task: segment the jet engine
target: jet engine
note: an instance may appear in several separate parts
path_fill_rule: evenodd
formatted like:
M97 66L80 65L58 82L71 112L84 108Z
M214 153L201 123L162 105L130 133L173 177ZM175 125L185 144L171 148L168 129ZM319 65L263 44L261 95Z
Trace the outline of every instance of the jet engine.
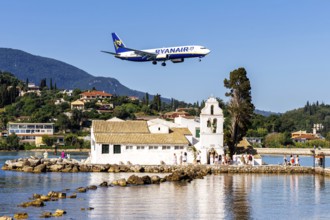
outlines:
M184 62L184 58L178 58L176 59L172 59L170 60L174 63L179 63Z

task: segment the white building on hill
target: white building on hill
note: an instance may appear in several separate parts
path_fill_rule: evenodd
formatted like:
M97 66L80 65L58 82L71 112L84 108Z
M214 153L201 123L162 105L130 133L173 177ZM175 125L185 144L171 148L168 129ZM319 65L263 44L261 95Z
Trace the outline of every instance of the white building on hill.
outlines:
M224 154L223 147L223 125L224 119L222 111L216 99L212 97L207 100L198 120L179 117L175 119L175 123L159 119L153 119L148 121L129 121L113 120L103 121L97 120L92 122L91 137L91 162L98 164L114 164L131 162L133 164L140 164L149 165L160 164L162 160L167 164L174 164L174 153L176 156L178 165L182 154L187 151L188 159L188 163L192 163L194 159L194 155L190 149L194 146L200 154L202 164L210 163L210 152L215 152L220 155Z

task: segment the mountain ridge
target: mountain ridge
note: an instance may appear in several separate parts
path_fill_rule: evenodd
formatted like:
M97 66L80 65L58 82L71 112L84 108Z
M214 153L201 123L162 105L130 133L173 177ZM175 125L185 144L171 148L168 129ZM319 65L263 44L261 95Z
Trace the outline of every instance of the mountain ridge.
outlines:
M31 82L38 84L42 79L46 78L48 82L51 78L54 85L55 82L58 89L73 89L78 88L84 90L88 90L94 87L99 90L118 95L136 96L141 99L145 96L145 92L143 92L131 89L121 84L117 79L110 77L94 76L70 64L55 59L34 55L21 50L8 48L0 48L0 70L10 72L15 75L19 79L23 81L27 79ZM163 98L166 102L170 99Z

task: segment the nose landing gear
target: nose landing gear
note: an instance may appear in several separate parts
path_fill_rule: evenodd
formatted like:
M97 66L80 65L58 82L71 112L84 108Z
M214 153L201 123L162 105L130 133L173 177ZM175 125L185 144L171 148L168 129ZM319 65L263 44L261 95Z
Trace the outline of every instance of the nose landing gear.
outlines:
M165 60L161 65L164 66L166 66Z
M157 64L157 61L152 61L152 64L155 65Z

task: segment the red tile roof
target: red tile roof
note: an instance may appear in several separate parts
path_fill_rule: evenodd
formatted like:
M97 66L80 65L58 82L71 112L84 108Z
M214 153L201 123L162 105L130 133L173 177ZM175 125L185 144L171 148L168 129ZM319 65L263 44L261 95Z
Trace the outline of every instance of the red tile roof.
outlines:
M107 93L103 91L87 91L89 92L84 92L79 95L84 96L107 96L109 97L114 95Z

